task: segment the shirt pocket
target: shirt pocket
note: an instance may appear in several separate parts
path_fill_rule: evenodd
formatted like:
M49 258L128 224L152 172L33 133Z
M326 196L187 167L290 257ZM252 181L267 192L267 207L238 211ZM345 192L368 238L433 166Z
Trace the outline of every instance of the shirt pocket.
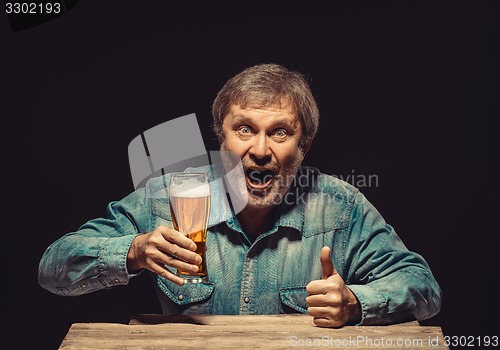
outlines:
M191 284L185 284L181 286L178 285L158 276L157 279L158 286L163 293L176 305L178 306L181 313L188 313L193 314L197 313L202 314L211 314L211 297L215 288L215 284L211 282Z
M283 287L279 289L279 292L281 303L290 308L293 313L297 311L303 313L307 313L307 309L306 298L309 295L306 290L306 286L296 286L292 287ZM287 308L283 306L283 311L287 314Z

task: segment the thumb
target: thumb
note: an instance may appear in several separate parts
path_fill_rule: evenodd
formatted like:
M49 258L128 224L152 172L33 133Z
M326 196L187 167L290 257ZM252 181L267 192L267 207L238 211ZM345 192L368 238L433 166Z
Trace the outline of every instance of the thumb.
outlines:
M321 251L320 254L320 259L322 267L322 279L326 279L331 276L332 276L338 273L337 272L330 257L330 248L326 246L324 246Z

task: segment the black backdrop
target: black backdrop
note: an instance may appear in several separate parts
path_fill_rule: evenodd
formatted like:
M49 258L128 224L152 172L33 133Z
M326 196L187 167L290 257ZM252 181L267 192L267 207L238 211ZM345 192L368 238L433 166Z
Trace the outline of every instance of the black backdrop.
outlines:
M126 322L132 313L160 312L149 279L144 275L124 286L75 298L58 297L42 289L37 282L37 266L45 247L64 233L75 229L89 219L104 215L107 202L121 198L133 190L127 155L128 143L141 132L170 119L195 112L208 150L218 149L210 127L210 105L216 93L229 77L249 65L266 62L280 63L307 74L321 111L321 129L304 163L355 182L393 226L409 248L424 255L443 290L442 312L424 324L441 325L446 335L497 335L498 291L493 284L498 266L496 251L498 228L498 144L494 119L499 117L499 7L495 1L418 1L336 2L329 6L257 3L219 5L190 3L183 6L157 1L88 1L77 3L64 15L40 25L21 30L0 13L1 54L2 186L3 285L9 335L21 342L35 342L40 349L56 349L72 322ZM371 185L361 181L371 175Z

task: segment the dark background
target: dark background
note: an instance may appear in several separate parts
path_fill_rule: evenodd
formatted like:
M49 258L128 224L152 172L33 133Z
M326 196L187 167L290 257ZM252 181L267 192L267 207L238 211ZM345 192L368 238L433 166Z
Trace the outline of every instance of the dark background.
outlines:
M0 13L0 68L2 139L2 283L8 335L20 342L33 342L41 349L57 349L72 322L126 322L133 313L161 312L146 273L127 285L75 298L54 296L40 287L37 281L38 262L46 247L63 234L76 229L87 220L104 215L108 201L120 199L133 190L127 154L128 143L140 133L170 119L196 112L208 150L218 149L210 127L210 109L213 98L227 79L249 65L268 62L280 63L307 75L321 111L321 129L304 163L336 175L377 176L379 186L360 187L410 248L425 257L444 292L441 314L423 323L441 326L446 336L498 335L497 243L499 209L497 120L499 116L499 7L496 1L354 1L320 5L310 2L273 4L253 2L221 5L189 2L184 6L158 1L73 1L66 14L34 27Z

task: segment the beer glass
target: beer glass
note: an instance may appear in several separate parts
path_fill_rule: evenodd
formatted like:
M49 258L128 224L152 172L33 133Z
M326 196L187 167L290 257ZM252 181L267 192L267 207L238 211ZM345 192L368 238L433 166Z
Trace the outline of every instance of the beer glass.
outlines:
M197 246L196 253L202 257L202 262L198 267L198 272L186 271L182 269L177 269L177 275L183 278L186 283L200 283L208 281L208 274L206 262L206 235L207 231L210 207L210 189L208 181L208 175L205 173L175 173L171 175L169 190L170 200L170 208L174 229L184 234L189 238L193 240Z

